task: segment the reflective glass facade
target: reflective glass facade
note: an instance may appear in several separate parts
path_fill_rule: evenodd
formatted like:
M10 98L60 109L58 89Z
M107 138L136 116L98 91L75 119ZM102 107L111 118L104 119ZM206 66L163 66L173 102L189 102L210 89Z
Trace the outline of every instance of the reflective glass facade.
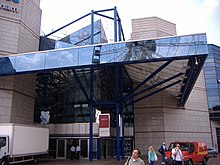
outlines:
M35 122L40 122L40 116L42 111L50 111L50 123L77 123L88 122L90 121L89 110L89 102L88 98L90 93L90 69L79 69L77 70L69 70L55 71L48 73L39 74L37 75L35 110ZM97 109L102 111L102 113L111 113L111 126L115 127L115 107L114 103L115 93L115 87L111 88L111 84L115 84L115 71L114 67L108 67L107 73L102 69L98 69L94 70L93 75L93 102L95 103L93 109L93 120L95 123L95 110ZM133 126L133 110L131 105L124 107L125 126ZM131 87L131 85L125 73L121 73L123 74L123 87L119 92L126 94ZM109 77L105 74L109 74L112 76ZM111 78L111 81L108 79Z
M40 50L47 50L56 49L73 47L77 46L90 45L91 43L91 25L89 25L75 32L70 34L65 37L58 40L51 39L49 38L41 37L40 42ZM108 43L107 42L107 38L105 34L101 20L96 20L98 21L94 22L94 32L93 39L94 44Z
M115 120L115 105L118 99L123 108L123 112L125 112L125 125L130 126L133 122L133 110L131 102L134 96L126 94L132 89L132 82L141 83L144 81L148 87L146 91L146 95L152 95L158 91L158 85L162 90L166 90L174 96L180 98L180 104L184 105L196 80L208 53L208 49L205 34L197 34L195 35L181 36L151 40L145 40L85 46L73 47L18 55L0 58L0 65L3 66L0 71L0 75L11 75L21 73L37 73L37 92L35 108L36 112L35 121L39 121L39 116L41 111L51 111L51 123L89 122L89 116L90 90L92 91L93 103L93 110L97 109L102 110L102 113L106 112L111 113L112 119ZM146 76L152 77L149 81L145 81ZM156 89L152 94L150 89ZM115 121L110 121L114 125ZM91 74L91 68L93 73Z
M209 53L208 57L205 63L204 68L205 77L206 85L208 100L208 104L210 112L210 115L211 119L220 119L220 78L220 47L213 45L208 45Z
M23 54L7 57L1 57L0 64L2 67L0 71L0 75L16 74L16 73L36 71L40 71L52 69L64 69L70 67L85 67L89 65L94 65L94 57L98 58L95 63L103 64L110 63L121 62L136 61L140 61L150 59L156 59L168 57L177 57L182 56L201 55L208 54L208 50L206 42L206 38L205 34L198 34L194 35L175 37L167 38L155 40L149 40L126 42L90 46L78 47L74 47L63 49L47 51L33 53Z

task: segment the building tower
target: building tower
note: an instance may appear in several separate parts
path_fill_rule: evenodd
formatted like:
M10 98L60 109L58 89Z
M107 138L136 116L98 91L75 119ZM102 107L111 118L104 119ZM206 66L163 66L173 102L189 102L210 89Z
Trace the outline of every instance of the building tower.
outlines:
M153 145L158 149L161 144L164 141L168 143L177 139L186 141L191 140L198 140L205 141L209 145L211 145L211 135L209 115L208 108L206 91L204 75L203 68L198 78L186 103L184 107L180 108L177 105L176 98L172 96L167 92L161 92L144 100L134 104L134 121L135 125L134 127L135 145L141 149L142 151L147 152L148 146ZM131 40L148 39L154 39L162 37L176 36L176 25L172 23L156 17L151 17L147 18L132 19L132 27Z
M146 39L156 38L163 37L172 36L176 36L176 26L175 24L157 17L146 17L144 18L132 19L132 27L131 40Z
M0 0L0 56L5 56L14 54L18 53L31 52L38 51L39 47L39 41L41 21L41 17L40 0L33 0L29 1L23 0L18 1L10 0ZM0 122L33 123L34 109L35 85L35 76L31 75L22 75L20 76L15 76L5 77L0 78L0 107L1 113L0 118Z

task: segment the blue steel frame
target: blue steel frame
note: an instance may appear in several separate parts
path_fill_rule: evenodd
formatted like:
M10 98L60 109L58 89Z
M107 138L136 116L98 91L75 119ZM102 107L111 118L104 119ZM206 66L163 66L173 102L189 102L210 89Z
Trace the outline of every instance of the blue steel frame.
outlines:
M117 9L115 6L114 8L102 10L98 10L96 11L92 10L91 13L86 14L83 16L63 26L44 36L44 37L48 37L53 34L59 31L76 22L90 15L91 15L91 44L94 44L94 15L98 15L112 20L114 21L114 40L115 42L120 41L122 41L122 38L120 37L123 37L123 41L125 41L125 38L121 22L121 20L117 11ZM113 17L108 16L100 13L105 12L106 12L109 11L113 11L114 13L114 17Z
M109 19L113 19L114 21L114 42L121 41L121 34L123 38L123 41L125 41L125 39L121 23L121 20L117 11L117 9L115 6L113 9L109 9L103 10L93 11L92 9L91 13L89 13L73 21L54 31L46 35L45 37L47 37L72 24L90 15L91 15L91 39L90 43L93 44L94 44L94 16L95 14ZM93 83L92 85L93 79L93 70L91 67L90 83L90 95L89 99L81 83L80 84L81 88L82 88L86 98L90 100L90 131L89 156L89 160L92 160L93 158L93 152L92 154L93 148L93 134L92 119L93 113L92 115L93 101L92 95L93 87ZM119 120L118 116L116 122L117 128L116 126L117 134L117 160L120 160L120 150L119 124ZM114 11L114 16L113 18L99 13L103 12L107 12L105 11ZM116 107L117 116L116 114L117 117L119 113L119 106L117 102ZM117 92L116 92L116 98L118 98ZM118 88L118 86L116 83L116 88ZM74 74L77 76L74 70ZM117 22L118 24L118 29L117 27ZM100 158L100 155L98 154L99 155L98 158ZM119 41L117 38L118 35ZM112 83L110 86L111 86L112 89ZM78 82L80 82L78 78ZM123 154L124 156L124 151Z

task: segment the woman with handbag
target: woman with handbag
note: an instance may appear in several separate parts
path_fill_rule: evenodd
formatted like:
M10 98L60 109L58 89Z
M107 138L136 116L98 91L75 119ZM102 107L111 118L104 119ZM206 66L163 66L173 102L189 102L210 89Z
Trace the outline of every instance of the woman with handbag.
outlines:
M149 165L155 165L155 161L157 161L157 159L158 159L155 151L154 150L153 146L150 146L148 152L148 159Z

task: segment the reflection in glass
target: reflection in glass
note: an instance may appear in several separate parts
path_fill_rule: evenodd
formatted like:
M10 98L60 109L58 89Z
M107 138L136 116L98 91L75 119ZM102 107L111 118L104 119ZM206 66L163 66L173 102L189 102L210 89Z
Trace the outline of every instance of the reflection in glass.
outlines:
M83 47L79 49L79 65L88 65L92 63L92 58L93 54L94 46L90 46L92 47Z
M52 51L46 53L46 59L45 68L47 69L60 67L59 68L65 67L76 66L79 64L78 58L79 59L78 53L78 49L77 48L73 48L71 49L66 49L62 50Z
M4 57L0 58L0 67L1 65L0 70L0 74L9 74L14 73L16 72L14 68L15 62L15 57Z
M16 72L28 71L39 70L43 70L44 68L45 57L45 53L38 53L34 54L28 54L16 56L16 61L15 66Z

